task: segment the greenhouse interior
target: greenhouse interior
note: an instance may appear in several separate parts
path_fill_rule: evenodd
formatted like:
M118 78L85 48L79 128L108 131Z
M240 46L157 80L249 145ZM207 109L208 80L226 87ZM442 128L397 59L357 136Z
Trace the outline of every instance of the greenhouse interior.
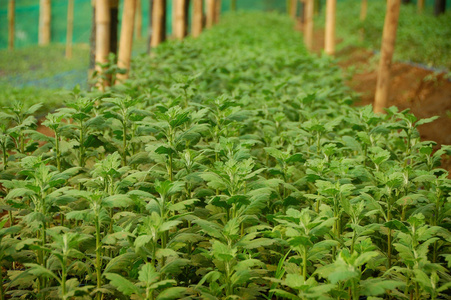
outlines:
M0 0L0 299L72 300L267 299L395 300L451 299L451 0Z

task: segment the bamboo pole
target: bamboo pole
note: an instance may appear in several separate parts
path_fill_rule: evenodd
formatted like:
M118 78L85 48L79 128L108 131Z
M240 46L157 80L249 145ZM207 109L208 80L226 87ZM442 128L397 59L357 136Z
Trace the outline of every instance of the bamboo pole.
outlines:
M151 48L157 47L162 41L163 43L162 29L164 26L165 17L164 0L153 0L152 19L152 31L151 42L150 44Z
M193 8L192 29L192 36L196 38L197 37L199 37L202 32L203 26L203 0L193 0Z
M335 53L335 29L336 7L336 0L327 0L326 7L326 12L325 45L325 53L329 55L334 55Z
M126 74L117 74L117 82L127 79L129 74L132 50L135 18L136 12L136 0L125 0L124 2L122 19L120 39L118 58L118 67L122 69L126 69Z
M15 23L15 0L9 0L8 5L8 49L13 51L14 47L14 43Z
M396 38L401 0L387 0L387 7L384 25L383 35L381 49L381 55L379 64L378 75L375 97L374 110L377 114L383 112L388 102L388 95L390 83L390 73Z
M219 22L220 18L221 10L221 0L215 0L215 7L214 22L215 24Z
M210 28L212 27L214 23L215 9L215 0L206 0L207 7L206 20L206 28Z
M67 20L67 24L66 45L66 58L71 58L72 56L73 30L74 10L74 0L68 0Z
M110 49L110 24L111 20L110 11L110 5L108 0L96 0L96 16L95 14L96 26L96 69L101 76L102 68L97 64L104 64L108 62L108 57ZM101 81L99 88L103 91L106 81Z
M361 4L360 19L362 21L366 20L367 15L368 1L369 0L362 0Z
M142 37L142 5L141 0L136 0L135 17L135 27L136 25L135 31L135 35L137 39L141 39Z
M174 0L173 3L173 21L174 37L179 40L183 40L185 36L186 28L186 24L185 20L186 16L185 11L186 13L186 1L184 0Z
M50 43L51 35L50 31L51 29L50 25L51 21L51 0L40 0L40 6L39 27L39 45L46 45Z
M231 10L235 12L237 9L237 0L231 0Z
M417 3L418 12L422 13L424 9L424 0L418 0Z
M289 11L290 15L290 16L294 21L296 18L297 8L297 4L298 0L291 0L290 3Z
M312 50L313 48L313 36L314 24L313 20L314 10L314 0L305 0L305 15L304 36L304 41L306 46L308 50Z

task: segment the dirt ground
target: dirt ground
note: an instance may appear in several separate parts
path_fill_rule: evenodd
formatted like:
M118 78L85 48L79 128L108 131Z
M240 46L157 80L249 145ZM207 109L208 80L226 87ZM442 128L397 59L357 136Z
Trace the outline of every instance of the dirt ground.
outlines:
M401 110L409 108L413 114L419 118L426 118L434 116L440 116L434 122L420 126L419 129L422 140L431 140L437 142L438 146L443 145L451 145L451 81L443 73L439 73L409 64L399 62L395 62L392 66L390 91L389 96L389 106L396 106ZM337 51L336 58L347 79L346 84L359 94L362 100L355 105L365 105L373 103L374 99L377 80L377 74L378 56L369 50L355 47L348 47ZM324 30L315 30L313 51L320 54L324 47ZM441 166L451 171L451 158L445 156Z

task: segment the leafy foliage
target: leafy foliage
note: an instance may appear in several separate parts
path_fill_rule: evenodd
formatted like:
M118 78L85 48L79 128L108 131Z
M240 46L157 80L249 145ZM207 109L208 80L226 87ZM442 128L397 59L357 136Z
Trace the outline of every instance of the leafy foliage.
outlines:
M27 109L17 104L2 112L0 144L3 157L1 164L1 209L5 212L0 223L1 299L338 299L424 299L438 299L450 293L450 183L447 171L439 168L441 157L450 153L450 148L445 146L434 152L434 142L420 141L417 127L432 120L419 120L408 112L389 107L384 115L375 115L370 107L355 108L338 70L327 57L309 57L287 18L274 14L248 13L224 17L223 23L194 40L162 44L151 57L144 56L135 61L131 80L102 92L85 93L75 89L65 106L48 115L43 123L54 135L46 136L36 131L35 106Z

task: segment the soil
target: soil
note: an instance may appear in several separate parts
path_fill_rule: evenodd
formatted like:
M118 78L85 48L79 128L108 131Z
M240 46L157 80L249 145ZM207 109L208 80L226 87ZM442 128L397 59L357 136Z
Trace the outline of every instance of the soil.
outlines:
M413 114L420 119L439 116L434 122L420 126L419 129L422 140L429 140L437 142L437 148L441 145L451 145L451 82L444 73L438 73L409 64L395 61L392 66L390 91L389 96L389 106L397 106L399 110L410 109ZM365 105L373 103L377 80L377 72L378 56L369 50L355 47L348 47L340 50L336 53L336 58L346 77L346 84L360 95L360 101L356 105ZM320 54L324 46L324 30L316 30L313 51ZM451 171L451 158L445 156L441 166Z

